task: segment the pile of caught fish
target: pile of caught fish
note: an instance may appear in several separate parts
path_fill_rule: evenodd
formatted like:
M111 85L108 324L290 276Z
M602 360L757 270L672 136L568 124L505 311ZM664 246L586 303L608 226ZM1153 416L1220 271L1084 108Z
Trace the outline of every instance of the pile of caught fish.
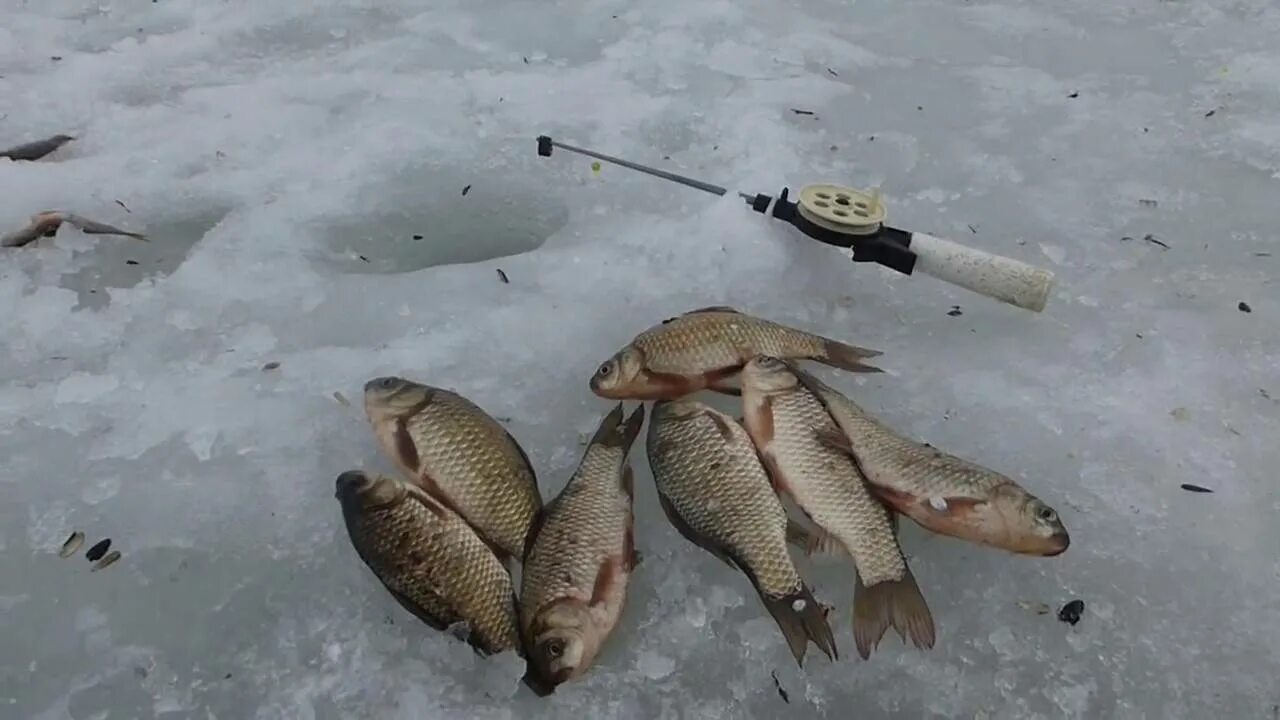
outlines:
M599 367L588 386L603 399L643 401L625 420L622 401L605 415L563 491L544 505L532 464L519 444L496 419L457 393L397 377L376 378L365 385L365 410L381 447L405 478L348 471L337 477L336 490L351 541L360 557L402 605L437 630L454 629L483 655L513 650L526 659L525 683L541 696L589 670L618 621L632 570L639 561L633 533L633 476L628 455L645 419L645 401L653 401L645 447L662 508L679 534L745 574L801 666L810 641L833 661L839 657L828 615L797 570L789 548L852 557L853 635L860 656L866 660L890 627L919 648L932 648L936 634L933 617L899 546L897 514L939 534L1029 555L1056 556L1068 548L1069 535L1054 510L1006 476L899 435L870 416L846 396L799 366L805 359L848 372L881 372L863 361L881 354L723 307L695 309L648 329ZM741 420L687 397L703 389L741 398Z

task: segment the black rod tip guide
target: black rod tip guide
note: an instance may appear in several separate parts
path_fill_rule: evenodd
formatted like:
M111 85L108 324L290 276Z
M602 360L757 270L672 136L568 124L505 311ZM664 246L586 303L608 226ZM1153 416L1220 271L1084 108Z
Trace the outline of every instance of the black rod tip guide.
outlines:
M552 155L553 143L552 139L548 136L542 135L537 138L539 156L545 157L549 157Z

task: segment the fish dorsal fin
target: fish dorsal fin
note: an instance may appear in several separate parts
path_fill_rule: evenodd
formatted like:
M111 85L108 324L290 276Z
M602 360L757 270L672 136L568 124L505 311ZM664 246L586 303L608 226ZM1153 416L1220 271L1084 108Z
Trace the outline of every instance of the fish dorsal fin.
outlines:
M689 315L707 313L723 313L744 314L733 306L723 305L714 305L687 310L683 315Z

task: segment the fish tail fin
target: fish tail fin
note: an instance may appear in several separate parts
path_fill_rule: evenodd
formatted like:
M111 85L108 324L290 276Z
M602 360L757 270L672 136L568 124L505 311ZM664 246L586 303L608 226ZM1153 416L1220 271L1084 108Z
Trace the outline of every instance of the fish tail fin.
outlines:
M811 359L826 366L856 373L880 373L885 372L880 368L861 361L882 355L882 351L856 346L827 338L821 338L822 348L821 355Z
M825 608L816 601L808 587L802 584L799 590L784 597L771 597L761 592L760 597L781 631L798 665L802 667L809 640L813 642L832 662L839 659L833 633L826 618Z
M644 406L642 402L623 422L623 402L618 402L615 406L601 421L591 439L589 444L623 448L624 453L629 451L639 433L644 420Z
M908 636L917 648L928 649L933 647L936 637L936 632L931 613L916 581L908 568L902 578L896 581L887 581L868 587L863 583L860 574L856 574L853 607L853 630L859 654L865 661L876 647L888 628L892 626L905 643Z

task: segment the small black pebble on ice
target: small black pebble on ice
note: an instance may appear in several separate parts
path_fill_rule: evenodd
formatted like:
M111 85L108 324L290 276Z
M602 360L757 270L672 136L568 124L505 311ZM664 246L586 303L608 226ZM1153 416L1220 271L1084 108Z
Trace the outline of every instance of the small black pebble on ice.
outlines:
M468 194L472 186L471 185L467 185L463 188L462 193L462 195L465 196Z
M976 234L977 232L976 228L971 224L966 225L971 232L971 233Z
M1184 490L1191 492L1202 493L1212 493L1214 490L1193 484L1187 483L1183 483L1180 487Z
M358 255L359 259L367 263L371 262L370 261L366 256L362 255Z
M1079 97L1079 92L1073 92L1068 95L1068 98L1074 99Z
M509 284L510 282L508 277L502 269L498 268L497 273L499 277L504 284Z
M956 317L961 316L963 313L960 306L952 306L952 309L947 312L947 316Z
M1238 303L1238 310L1242 312L1248 313L1252 312L1251 306L1249 306L1246 302L1242 301Z
M277 361L271 361L267 363L262 367L262 371L270 371L280 368L281 363Z
M827 68L827 72L834 77L838 77L838 73L833 69L831 68Z
M799 115L811 116L815 113L812 111L799 109L795 108L791 108L791 110L794 114Z
M231 679L232 677L232 673L229 672L224 675L224 679Z
M417 240L419 241L425 238L424 237L424 236L420 234L415 234L412 236L413 240Z
M779 695L785 703L789 704L789 694L783 689L775 671L771 671L771 676L775 685L775 687Z
M56 62L60 61L64 58L61 56L51 56L51 60Z
M126 260L126 264L129 265L139 265L138 261L134 260Z
M1214 116L1216 113L1216 109L1213 109L1205 113L1204 117L1207 118Z
M1058 611L1058 619L1073 626L1079 622L1084 609L1084 601L1076 599L1067 603Z
M110 538L106 538L93 545L86 553L86 558L91 562L95 562L100 559L105 555L111 544Z
M918 111L922 111L924 106L920 105L916 107Z
M529 59L526 57L521 58L523 59L524 64L529 64Z

